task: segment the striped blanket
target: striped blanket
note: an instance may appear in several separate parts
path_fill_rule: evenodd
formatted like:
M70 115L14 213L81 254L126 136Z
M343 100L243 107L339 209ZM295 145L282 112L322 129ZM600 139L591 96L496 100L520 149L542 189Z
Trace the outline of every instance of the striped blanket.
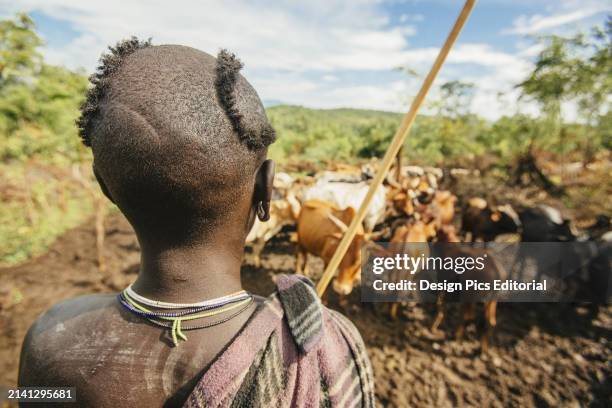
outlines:
M361 336L351 322L340 314L322 306L309 280L296 275L282 275L277 278L277 291L262 304L242 330L226 349L209 367L185 403L185 407L368 407L374 407L374 386L371 368Z

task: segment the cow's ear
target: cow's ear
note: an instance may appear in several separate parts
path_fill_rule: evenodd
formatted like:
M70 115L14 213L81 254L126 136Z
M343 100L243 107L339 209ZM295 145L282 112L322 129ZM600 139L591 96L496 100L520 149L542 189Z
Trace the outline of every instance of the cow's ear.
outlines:
M490 217L492 221L497 222L500 220L501 216L499 212L497 211L496 211L492 213Z
M347 228L351 223L354 217L355 217L356 211L353 207L350 206L341 211L341 212L338 217L346 224Z
M354 207L350 206L348 206L343 210L345 214L347 214L352 217L353 216L356 214L356 211Z
M270 160L265 160L260 167L256 176L256 180L253 205L255 206L258 218L262 221L267 221L270 217L270 202L272 198L275 167L274 161Z

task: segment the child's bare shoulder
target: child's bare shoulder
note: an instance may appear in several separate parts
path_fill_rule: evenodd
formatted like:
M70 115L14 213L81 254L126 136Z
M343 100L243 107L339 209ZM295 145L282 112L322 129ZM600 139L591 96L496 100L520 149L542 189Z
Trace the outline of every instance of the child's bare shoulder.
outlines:
M121 319L114 294L98 294L82 296L64 301L55 305L38 317L29 329L23 343L20 366L20 381L30 382L25 374L31 372L44 373L53 369L56 363L64 361L65 354L68 353L81 343L91 342L91 339L96 337L97 332L101 336L111 322Z
M57 338L67 331L66 325L75 326L84 324L89 325L103 317L109 317L110 315L117 314L117 308L116 295L112 294L96 294L82 296L57 303L37 318L30 328L28 333L28 337L35 336L51 336Z

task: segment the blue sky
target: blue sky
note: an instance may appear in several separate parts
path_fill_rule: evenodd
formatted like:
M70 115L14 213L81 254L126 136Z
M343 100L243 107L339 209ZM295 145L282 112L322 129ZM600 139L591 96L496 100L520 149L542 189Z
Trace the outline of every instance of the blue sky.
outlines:
M143 38L152 37L155 44L176 43L193 46L213 54L221 48L229 48L245 62L244 74L267 104L281 102L320 108L350 107L405 111L422 78L411 78L393 68L407 66L425 75L464 2L453 0L312 0L303 2L276 0L247 1L157 0L138 1L118 0L95 1L55 0L0 0L0 15L6 17L20 10L31 14L47 44L43 51L49 62L92 71L100 54L106 46L132 34ZM515 85L528 73L539 50L529 36L554 33L569 34L604 22L606 14L612 14L612 0L480 0L439 76L437 84L456 79L474 83L476 87L471 109L490 120L517 110L534 111L531 104L517 105ZM437 98L435 88L430 99Z

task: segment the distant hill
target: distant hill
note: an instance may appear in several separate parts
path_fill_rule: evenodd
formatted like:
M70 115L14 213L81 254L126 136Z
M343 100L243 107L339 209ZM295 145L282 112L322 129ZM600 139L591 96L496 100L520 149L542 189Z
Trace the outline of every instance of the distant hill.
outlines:
M354 162L366 160L372 157L381 158L385 153L393 136L399 127L403 114L399 113L371 110L345 108L339 109L311 109L298 106L281 105L268 108L267 112L273 127L277 130L278 140L270 149L270 156L281 163L287 160L303 160L322 163L329 161ZM407 140L404 154L411 162L433 165L452 158L473 156L482 152L485 146L476 140L488 129L486 123L481 119L473 115L455 121L439 116L419 115Z
M266 109L269 115L278 115L282 114L293 115L309 115L326 118L332 120L355 119L362 118L360 119L385 118L399 120L403 117L402 113L365 109L345 108L323 109L318 109L308 108L296 105L277 104L275 103L270 105Z
M341 161L353 161L360 158L368 158L372 156L380 156L400 123L402 115L397 113L369 110L344 108L340 109L311 109L298 106L280 105L267 108L268 115L273 126L277 130L278 140L271 148L270 155L275 159L281 161L306 159L310 161L323 161L331 159Z

